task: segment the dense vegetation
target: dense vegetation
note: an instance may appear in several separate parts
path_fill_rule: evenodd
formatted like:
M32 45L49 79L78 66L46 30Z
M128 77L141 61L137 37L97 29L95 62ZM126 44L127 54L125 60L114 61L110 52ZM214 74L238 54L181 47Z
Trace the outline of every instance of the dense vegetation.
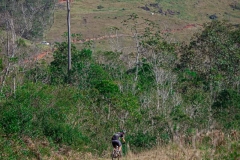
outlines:
M0 26L1 26L17 35L27 39L36 39L40 37L43 37L44 31L45 30L49 28L53 22L53 17L55 2L55 0L36 0L32 1L26 0L19 1L11 0L1 0L0 5L0 18L1 16Z
M224 22L214 21L204 26L204 30L194 36L189 44L172 44L165 41L159 32L153 32L151 27L155 27L152 22L146 21L148 25L143 35L134 37L136 44L136 51L133 55L136 60L127 66L125 60L120 58L123 53L114 51L92 53L91 48L85 46L80 50L72 43L72 69L70 74L67 69L67 42L55 43L54 60L49 64L44 61L39 61L28 66L21 60L22 52L31 52L26 47L24 40L18 43L18 53L10 58L6 55L4 32L1 41L2 53L0 59L1 82L0 107L0 159L18 159L43 157L50 154L50 148L59 148L67 146L74 150L84 152L91 152L98 155L102 155L111 147L110 140L112 134L121 129L126 129L128 133L126 139L132 150L136 152L140 150L147 149L160 145L165 145L179 140L182 135L190 137L195 135L199 131L204 132L214 129L218 129L227 134L233 130L239 132L240 128L240 90L239 86L240 78L240 28ZM231 139L230 147L217 148L216 159L235 159L240 156L238 152L240 144ZM209 148L216 147L222 144L212 144L210 139L206 138L197 148L201 145ZM138 16L133 14L126 23L130 24L131 20L136 21ZM29 147L30 139L39 145L36 147ZM184 139L185 143L196 147L191 140ZM133 23L132 31L137 33L137 23ZM29 34L34 36L36 32ZM48 143L38 143L43 141Z

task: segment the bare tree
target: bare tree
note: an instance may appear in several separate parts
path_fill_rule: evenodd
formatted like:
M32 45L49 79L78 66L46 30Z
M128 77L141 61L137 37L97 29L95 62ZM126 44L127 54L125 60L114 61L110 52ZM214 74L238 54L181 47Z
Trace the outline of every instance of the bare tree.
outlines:
M71 36L70 27L71 29L70 24L70 5L69 0L67 0L67 18L68 32L68 73L70 76L71 67L72 69L71 62Z
M30 2L24 0L20 1L10 0L9 1L3 0L0 7L0 15L1 19L0 24L7 32L5 40L6 42L1 57L4 57L4 63L3 61L4 68L1 74L1 86L0 90L2 93L5 85L6 85L6 81L8 77L13 77L13 91L14 93L16 88L17 82L17 78L16 74L18 73L19 67L25 65L24 60L26 56L30 57L34 50L26 48L25 40L22 38L33 39L38 39L43 33L45 28L46 29L52 18L55 4L55 0L48 1L42 0L38 0Z

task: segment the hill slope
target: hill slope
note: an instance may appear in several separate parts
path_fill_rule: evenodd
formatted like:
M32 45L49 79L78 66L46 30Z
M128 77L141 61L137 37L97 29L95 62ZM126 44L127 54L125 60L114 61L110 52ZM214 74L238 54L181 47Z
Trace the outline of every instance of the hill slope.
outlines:
M116 27L120 29L118 33L130 34L130 30L123 26L121 22L127 19L129 14L135 13L139 16L153 21L158 24L163 31L170 31L172 34L172 40L177 41L189 40L190 36L191 35L201 28L201 24L212 21L209 17L221 20L227 20L238 25L240 22L240 10L233 7L238 5L234 0L228 1L210 0L187 0L183 1L171 0L107 0L104 1L100 0L94 0L82 1L76 0L71 5L71 27L72 33L80 33L83 35L83 39L87 39L103 37L105 35L111 34L110 27ZM57 4L57 9L55 13L55 20L53 26L47 33L46 39L52 42L62 40L61 34L62 35L67 31L66 22L66 4L64 3Z

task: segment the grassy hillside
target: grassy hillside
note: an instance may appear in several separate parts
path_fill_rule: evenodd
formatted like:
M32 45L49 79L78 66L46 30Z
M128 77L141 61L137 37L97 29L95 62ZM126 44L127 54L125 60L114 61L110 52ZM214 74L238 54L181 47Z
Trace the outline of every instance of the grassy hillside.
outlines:
M182 1L176 0L90 0L86 1L80 0L75 0L71 5L71 25L72 33L82 33L84 39L99 37L106 35L111 34L110 29L112 27L120 28L119 33L130 34L130 30L123 26L121 22L127 19L129 14L135 13L140 17L146 18L151 20L158 24L161 30L171 32L172 41L188 41L192 34L201 29L201 25L206 22L213 21L208 17L215 14L218 18L218 20L227 20L238 25L240 22L240 9L234 9L229 5L234 4L234 0L227 1L225 0L211 0L213 1L205 0L186 0ZM67 30L66 23L66 3L61 3L56 6L55 18L53 26L46 34L46 39L52 42L57 41L61 41L62 39L61 35ZM107 42L103 42L103 45L110 48ZM193 24L197 26L187 27L190 24Z
M234 24L239 24L239 3L220 1L215 3L206 1L174 1L160 0L156 1L134 0L75 0L72 4L72 33L81 33L80 41L75 39L71 47L72 69L68 71L68 44L63 39L63 35L66 30L66 8L65 3L57 3L54 23L50 30L46 31L44 38L52 44L56 41L55 46L51 45L35 44L22 38L18 38L16 44L13 33L0 32L0 140L0 159L6 160L19 159L55 160L62 159L109 160L112 149L111 138L113 134L123 129L127 131L126 142L123 146L123 160L167 159L216 159L220 160L239 159L240 155L240 93L240 26L208 19L210 15L217 16L219 20L229 19ZM151 31L141 17L150 19L158 24ZM131 21L127 21L125 27L121 22L131 17ZM174 43L178 41L186 41L191 43ZM140 17L135 22L136 14ZM159 26L161 33L156 32ZM206 25L202 23L212 21ZM18 1L20 6L23 1ZM21 12L21 9L15 11Z

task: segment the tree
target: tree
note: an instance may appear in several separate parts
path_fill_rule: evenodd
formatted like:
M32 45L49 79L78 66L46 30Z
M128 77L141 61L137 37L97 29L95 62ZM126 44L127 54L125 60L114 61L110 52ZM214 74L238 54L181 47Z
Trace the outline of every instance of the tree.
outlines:
M190 45L185 47L182 52L181 61L181 66L197 72L197 76L199 76L203 81L207 82L209 89L212 89L218 87L220 90L225 88L232 87L236 86L236 82L239 82L240 69L239 65L240 61L239 54L240 54L240 50L237 45L239 40L232 35L236 32L236 28L230 24L226 24L225 22L213 21L212 23L205 25L205 30L201 33L196 35L191 42Z
M55 0L37 0L33 1L25 0L20 1L10 0L3 0L2 3L0 10L0 15L8 22L12 32L15 32L16 35L28 39L35 39L43 36L44 30L48 28L53 22L53 16L55 4ZM6 22L2 21L0 23L6 27Z
M239 130L240 128L240 119L239 114L240 116L240 93L234 90L222 90L218 95L215 102L214 102L212 106L213 110L213 117L219 122L227 129L232 129Z
M208 118L207 122L204 123L209 125L214 124L215 120L221 119L221 117L215 116L219 108L223 105L219 99L224 93L228 93L229 90L239 92L240 60L240 50L238 46L239 40L236 36L239 32L239 28L225 22L214 21L210 23L205 25L202 33L199 33L194 36L189 45L183 46L181 50L181 55L180 62L178 65L179 73L180 91L184 96L188 102L192 103L193 115L197 116L201 115L200 121L202 121L204 116ZM232 112L236 106L229 107L226 111L228 112ZM237 94L228 94L230 99L234 98L231 96L238 95ZM226 120L226 116L223 118Z
M5 36L3 33L4 40L6 45L2 48L4 48L1 57L4 57L2 62L4 68L1 74L1 83L3 84L1 87L1 94L9 77L12 79L14 87L9 87L15 91L16 85L16 76L25 64L22 62L27 59L25 58L30 56L28 52L32 54L33 50L26 47L25 39L29 39L33 40L43 36L44 30L52 24L53 20L53 13L55 4L54 0L49 1L45 0L30 1L28 0L17 1L13 0L2 0L0 6L0 15L1 19L0 24L6 32Z
M65 41L61 43L56 43L55 47L58 49L54 52L54 59L51 63L50 67L51 75L51 83L60 84L66 84L66 83L70 82L75 85L79 85L83 86L86 85L87 75L87 71L91 65L92 61L92 53L90 50L86 49L79 51L73 43L71 47L72 59L72 69L69 74L68 69L68 45ZM68 81L69 79L70 77L70 81Z

